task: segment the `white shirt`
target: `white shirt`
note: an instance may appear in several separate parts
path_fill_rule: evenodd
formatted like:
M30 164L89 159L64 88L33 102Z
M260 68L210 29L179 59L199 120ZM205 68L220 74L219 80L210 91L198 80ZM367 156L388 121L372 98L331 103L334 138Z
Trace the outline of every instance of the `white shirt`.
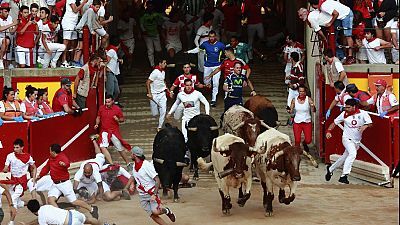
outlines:
M330 22L332 18L332 16L324 12L320 12L319 10L314 10L309 13L307 18L310 23L312 30L313 28L315 32L319 32L317 31L321 30L321 26L326 26L326 24Z
M139 193L139 195L144 195L148 194L144 192L138 187L139 185L143 186L144 190L147 191L155 187L156 183L153 179L158 175L156 171L155 170L154 165L150 162L146 160L144 160L142 166L137 172L133 166L132 174L137 183L136 187Z
M382 107L383 99L385 98L389 98L390 105L393 107L399 105L399 103L396 98L396 96L392 93L390 93L385 90L385 92L380 96L379 96L377 100L374 99L376 95L373 96L369 99L367 101L368 104L375 104L376 101L377 111L379 114L383 112Z
M157 94L162 92L166 89L167 89L165 82L165 71L161 71L158 69L154 69L150 75L148 79L152 81L154 81L150 83L150 92L153 94Z
M128 179L129 179L133 176L130 173L121 166L120 168L119 166L119 170L117 174L117 178L119 176L123 176L127 178ZM101 175L103 181L107 181L107 180L109 176L108 176L107 172L102 172ZM111 164L107 164L105 165L100 169L102 170L107 169L110 165Z
M343 122L344 122L344 127L342 139L350 139L356 142L360 142L362 137L362 133L360 132L360 128L365 125L370 123L371 125L372 121L370 117L366 111L360 109L360 113L355 114L346 118L344 118L344 116L346 112L342 112L333 122L337 125Z
M118 61L118 56L117 52L113 49L111 49L106 52L107 56L110 57L110 61L107 64L107 68L116 76L120 74L119 62Z
M118 22L117 29L123 30L127 30L127 31L123 33L119 33L119 36L122 41L129 39L133 39L134 37L133 30L134 32L134 27L136 26L136 22L135 19L131 18L130 17L128 22L127 22L121 19Z
M204 42L209 40L209 39L208 35L212 28L212 25L211 27L207 27L203 25L197 30L195 40L194 38L194 43L197 47L201 45Z
M305 101L302 105L298 101L298 97L295 98L295 106L296 114L295 112L294 122L297 123L310 123L311 121L311 115L310 111L311 109L309 103L309 98L307 95Z
M350 12L350 8L343 4L338 1L330 0L326 0L328 1L323 2L320 8L322 12L326 12L327 14L332 15L333 11L336 10L339 14L337 19L340 20L344 19Z
M344 106L345 101L352 98L346 91L346 89L344 89L340 94L336 94L335 98L334 98L337 102L336 106Z
M185 24L181 21L175 22L168 20L163 23L162 28L166 30L166 42L169 43L177 43L175 42L181 43L180 38L180 32L182 28L183 28Z
M104 6L102 5L101 5L97 13L98 16L101 17L105 17L105 15L106 11Z
M366 51L369 63L372 64L386 64L386 60L384 52L384 49L383 49L377 50L379 51L374 50L374 48L381 45L381 39L377 38L374 40L370 42L367 41L365 37L362 41L363 44L366 49Z
M9 166L10 170L12 176L17 177L21 177L25 175L28 171L28 169L30 165L34 165L35 161L33 160L31 156L30 157L27 163L23 163L21 160L17 159L14 152L12 152L7 155L5 163L5 166Z
M290 63L291 56L290 56L292 52L294 52L298 53L300 57L299 57L300 59L304 52L304 46L301 44L297 42L295 42L295 44L293 46L289 45L285 45L284 50L283 48L283 53L289 54L288 55L288 59L290 60L288 60Z
M63 19L69 19L65 21L74 22L75 26L78 21L78 13L73 12L71 5L76 3L76 0L67 0L66 2L65 9L65 13L63 17Z
M13 23L13 20L11 16L9 14L6 20L0 19L0 26L4 26L9 25ZM11 26L10 28L1 32L0 33L0 38L6 38L4 37L9 36L12 35L8 32L13 28Z
M64 225L65 221L69 215L67 214L70 213L66 210L55 207L51 205L44 205L42 206L41 206L38 212L38 221L39 225Z
M189 120L195 116L200 114L200 102L202 102L205 106L206 113L208 116L210 108L209 104L205 97L204 97L200 91L194 90L192 93L188 94L183 91L178 93L177 98L174 104L171 108L168 114L172 114L177 108L178 106L182 101L184 108L182 120Z
M87 184L98 183L102 181L102 179L98 169L94 169L95 166L91 166L93 167L93 172L91 176L90 177L86 177L83 172L83 168L80 168L76 173L74 177L74 181L76 181L80 183Z
M49 24L43 24L43 22L44 21L40 20L37 25L40 32L46 36L46 43L53 43L56 35L56 31L51 31ZM41 36L39 40L40 46L43 46L42 40Z
M2 196L2 195L5 190L5 189L0 186L0 196ZM2 201L0 201L0 210L2 207Z
M6 109L5 110L5 106L3 102L4 101L0 101L0 113L4 113ZM10 106L15 110L16 110L16 106L15 106L14 102L10 102ZM21 106L20 109L21 111Z

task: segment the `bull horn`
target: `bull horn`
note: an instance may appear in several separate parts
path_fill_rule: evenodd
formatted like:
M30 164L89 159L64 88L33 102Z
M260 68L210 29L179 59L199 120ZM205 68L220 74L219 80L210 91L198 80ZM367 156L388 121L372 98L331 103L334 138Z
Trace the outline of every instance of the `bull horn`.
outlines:
M164 162L164 160L163 159L153 158L154 161L160 164L163 164Z
M212 131L220 129L219 128L219 126L211 126L210 129Z
M240 123L231 129L235 131L236 130L243 126L245 123L243 120L241 123Z
M276 159L284 154L284 151L282 150L280 151L279 151L276 153L275 154L273 157L273 160L277 160Z
M307 152L304 150L303 149L303 153L306 157L307 155L307 157L311 162L315 168L318 168L318 164L312 155Z
M271 129L271 127L266 124L263 120L260 120L261 125L268 129Z
M193 132L197 131L198 128L196 127L188 127L187 130L191 131L195 131Z
M181 162L176 162L176 166L179 167L184 167L188 165L188 164Z

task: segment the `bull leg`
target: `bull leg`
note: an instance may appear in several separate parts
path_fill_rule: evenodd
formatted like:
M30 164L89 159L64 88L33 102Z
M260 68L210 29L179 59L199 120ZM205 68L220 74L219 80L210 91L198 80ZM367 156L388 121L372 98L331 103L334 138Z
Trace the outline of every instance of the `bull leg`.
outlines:
M163 198L167 198L168 196L168 189L165 185L163 188Z
M190 172L194 172L194 166L196 162L197 164L197 159L195 155L194 153L193 155L192 151L190 155L191 159L189 170Z
M279 192L278 198L280 203L284 203L285 197L286 197L285 194L285 190L284 189L280 189Z
M200 179L199 178L198 170L199 171L197 160L197 156L196 159L192 159L194 171L193 179L196 180Z
M266 201L266 212L265 216L268 216L269 217L273 215L273 209L272 204L274 197L274 196L273 192L267 192Z
M284 202L287 206L288 205L292 202L293 202L295 198L295 194L297 187L297 182L291 182L290 184L289 182L289 187L291 192L289 197L285 198L283 204Z
M182 177L182 171L178 170L178 173L180 174L176 174L175 177L173 184L174 198L174 202L179 202L180 197L179 199L178 191L179 183Z
M243 198L243 188L242 190L243 185L241 185L239 189L239 193L238 198Z
M250 170L245 172L245 177L247 177L246 181L243 183L239 189L239 195L238 203L240 207L243 207L249 198L250 198L251 194L250 192L252 184L252 172ZM245 189L245 193L243 196L242 187L244 183ZM250 163L249 167L250 169L251 163L250 159L248 162L249 165ZM241 197L240 195L241 193L242 195Z
M267 200L267 187L265 182L261 182L261 185L263 189L263 204L264 208L266 208Z
M224 215L228 215L230 214L230 210L232 207L230 196L228 195L225 196L224 192L223 191L219 189L219 191L222 201L222 212Z

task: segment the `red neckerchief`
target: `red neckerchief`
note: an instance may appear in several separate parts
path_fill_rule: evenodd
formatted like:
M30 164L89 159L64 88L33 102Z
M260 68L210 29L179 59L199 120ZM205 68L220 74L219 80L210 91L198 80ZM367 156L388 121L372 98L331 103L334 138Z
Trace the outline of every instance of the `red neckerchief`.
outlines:
M89 72L91 74L92 74L98 71L98 67L94 67L89 63L88 62Z
M51 32L54 32L56 28L54 27L53 26L53 25L50 20L46 20L46 22L43 22L42 20L43 25L48 25L49 29L50 27Z
M25 164L29 161L30 157L31 156L27 153L15 153L15 157L21 161Z
M154 69L158 69L161 73L162 72L165 70L163 69L158 65L154 67Z
M357 107L353 112L348 113L346 110L344 117L345 118L346 118L350 116L354 115L361 112L360 111Z
M377 37L373 37L370 39L366 39L368 42L369 43L375 40L376 38Z
M184 91L186 94L190 94L194 92L194 88L192 88L191 91L188 92L185 88Z
M91 4L90 8L93 9L93 10L96 14L98 10L92 5Z
M113 164L115 165L110 165L104 169L100 170L99 172L101 173L110 171L119 170L120 166L119 164Z
M135 171L138 172L142 166L143 162L143 160L138 161L140 162L135 162L134 168L135 166Z
M305 100L307 96L305 95L303 96L299 95L298 98L299 100L304 101L305 101Z
M0 19L4 20L5 22L7 19L7 17L5 17L2 15L0 15Z
M106 51L113 49L116 53L118 50L118 48L117 47L113 45L109 45L106 50L108 50Z

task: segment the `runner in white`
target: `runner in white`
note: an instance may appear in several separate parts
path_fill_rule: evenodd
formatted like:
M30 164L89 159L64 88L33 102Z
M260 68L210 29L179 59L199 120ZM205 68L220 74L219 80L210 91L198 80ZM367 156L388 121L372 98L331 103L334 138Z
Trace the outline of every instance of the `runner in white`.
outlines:
M74 177L74 179L73 188L75 193L78 193L80 188L85 188L89 191L88 192L89 195L87 199L84 199L90 204L94 203L96 200L96 196L98 195L100 200L104 191L103 190L102 179L99 170L99 166L96 162L92 161L94 162L84 162L76 173ZM104 160L104 155L103 158Z
M342 140L345 150L341 157L333 164L331 166L327 166L327 172L325 176L326 181L329 181L331 179L334 170L343 165L343 170L339 182L349 184L347 176L351 171L352 165L356 157L358 148L359 148L363 132L368 128L372 126L372 121L370 117L367 112L363 110L359 110L357 107L358 102L354 99L348 99L345 103L345 111L340 114L329 127L325 137L328 139L332 137L331 131L335 128L335 126L343 122L344 126Z
M180 52L182 49L182 43L180 38L181 36L181 32L183 29L185 25L182 21L179 20L179 15L177 11L173 10L170 14L170 19L164 22L162 26L163 30L163 34L166 44L166 46L165 46L170 57L172 58L174 57L176 53Z
M34 180L32 178L27 182L28 189L34 199L36 198L36 194L39 194L40 197L43 205L47 203L46 197L45 197L43 192L47 192L50 191L51 188L54 183L53 182L50 175L45 175L35 183L34 184Z
M184 91L178 93L177 98L175 102L168 113L167 118L170 118L172 114L177 109L182 101L184 108L182 120L181 130L185 138L185 142L187 142L187 131L186 126L190 119L191 119L195 116L200 114L200 102L204 104L207 116L209 113L210 107L208 102L201 92L194 90L193 86L193 82L191 79L187 79L184 81L185 87Z

